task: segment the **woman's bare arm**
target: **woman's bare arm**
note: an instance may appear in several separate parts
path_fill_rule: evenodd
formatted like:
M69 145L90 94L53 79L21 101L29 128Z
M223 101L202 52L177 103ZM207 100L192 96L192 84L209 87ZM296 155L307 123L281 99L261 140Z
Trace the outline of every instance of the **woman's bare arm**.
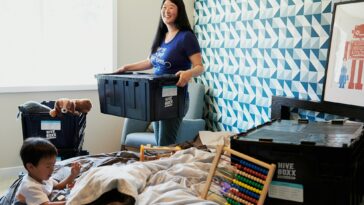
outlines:
M149 59L146 59L135 63L129 64L127 64L117 69L114 73L121 73L129 71L138 71L151 69L153 67Z
M180 77L179 80L176 85L180 87L184 87L190 80L193 77L199 76L200 74L204 72L204 68L202 64L202 58L201 53L198 53L191 55L189 58L192 64L192 68L188 70L184 71L180 71L175 74Z

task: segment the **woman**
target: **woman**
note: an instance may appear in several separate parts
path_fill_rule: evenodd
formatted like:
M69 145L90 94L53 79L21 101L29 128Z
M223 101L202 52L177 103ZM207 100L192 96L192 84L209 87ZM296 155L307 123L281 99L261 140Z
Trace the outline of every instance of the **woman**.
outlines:
M115 72L120 73L128 71L139 71L154 68L154 74L160 75L165 74L174 74L180 78L176 85L180 87L185 87L192 77L195 77L201 74L204 70L202 63L201 50L196 37L193 32L189 23L183 0L164 0L162 4L160 18L158 27L151 49L151 53L148 59L131 64L124 65ZM157 145L163 146L176 143L176 137L182 118L177 118L173 119L163 120L153 123Z

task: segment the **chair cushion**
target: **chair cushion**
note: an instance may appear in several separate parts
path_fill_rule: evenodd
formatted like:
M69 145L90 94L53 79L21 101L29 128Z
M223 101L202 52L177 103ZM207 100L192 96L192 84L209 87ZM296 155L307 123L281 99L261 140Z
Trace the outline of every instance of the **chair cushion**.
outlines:
M138 147L142 144L147 145L145 144L150 144L155 146L157 144L156 142L154 133L151 133L144 132L140 133L133 133L129 134L126 136L125 145L129 146Z
M203 115L204 97L205 92L204 87L202 84L194 83L189 83L188 85L189 99L189 103L188 110L184 118L187 119L201 119Z

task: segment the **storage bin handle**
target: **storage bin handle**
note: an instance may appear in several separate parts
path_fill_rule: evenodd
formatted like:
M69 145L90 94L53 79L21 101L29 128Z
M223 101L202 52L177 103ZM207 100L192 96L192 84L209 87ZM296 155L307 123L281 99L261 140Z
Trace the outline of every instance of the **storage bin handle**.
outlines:
M160 86L167 85L174 85L178 82L179 78L178 76L172 75L165 75L165 77L161 77L159 83Z
M169 85L176 85L177 82L172 80L168 79L169 80L161 81L159 83L160 86Z
M140 86L139 85L139 82L133 82L133 86L136 87ZM125 81L125 86L129 86L129 81Z

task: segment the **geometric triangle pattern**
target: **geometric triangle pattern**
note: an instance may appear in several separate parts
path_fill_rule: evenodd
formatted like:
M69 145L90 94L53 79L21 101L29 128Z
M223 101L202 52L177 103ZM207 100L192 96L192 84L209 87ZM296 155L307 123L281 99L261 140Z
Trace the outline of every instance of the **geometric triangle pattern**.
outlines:
M194 29L202 50L203 63L206 70L196 81L205 85L208 90L206 97L205 118L209 129L215 131L229 131L238 133L261 124L270 120L271 106L271 95L292 97L305 100L321 101L323 85L330 37L333 1L329 0L315 1L293 0L196 0L194 7ZM319 113L315 116L320 117Z

